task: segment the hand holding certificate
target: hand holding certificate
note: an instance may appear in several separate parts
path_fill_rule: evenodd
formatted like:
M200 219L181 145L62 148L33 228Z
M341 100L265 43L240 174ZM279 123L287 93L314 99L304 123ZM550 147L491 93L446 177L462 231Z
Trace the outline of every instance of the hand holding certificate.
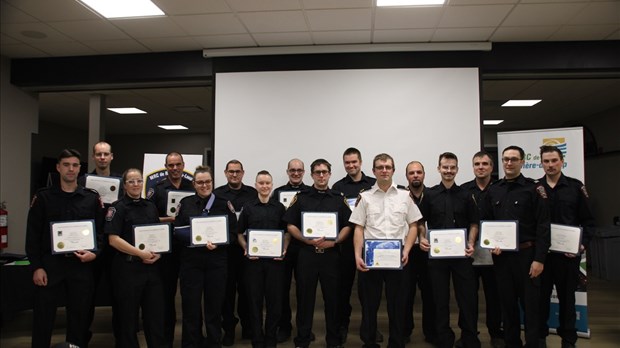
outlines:
M134 236L134 245L137 249L150 251L154 253L169 253L171 250L171 236L170 225L167 223L160 223L158 224L136 225L133 226Z
M225 244L229 244L228 235L228 216L210 216L208 217L193 217L190 219L191 237L191 244L194 246L204 246L210 243L216 245Z
M333 212L302 212L302 234L304 238L313 239L323 237L328 240L334 240L337 238L339 230L338 225L337 213Z
M480 247L487 249L495 249L496 247L502 250L518 250L518 221L481 221L480 226Z
M579 254L580 250L582 233L582 229L583 228L557 224L551 224L551 244L549 251L561 253L574 254L574 255Z
M249 257L268 258L281 258L283 255L283 247L284 243L283 240L284 232L277 230L247 230L247 254Z
M373 269L402 269L402 241L398 239L368 239L364 241L364 261L366 268Z
M96 250L96 241L94 225L94 220L79 220L81 221L55 222L50 223L50 228L52 247L52 254L63 254L83 250Z
M429 254L429 258L466 258L466 229L439 229L437 230L430 230L428 231L430 247Z
M86 175L85 187L90 188L96 190L99 194L104 204L110 204L114 202L119 199L121 178L113 177L106 177L94 175Z

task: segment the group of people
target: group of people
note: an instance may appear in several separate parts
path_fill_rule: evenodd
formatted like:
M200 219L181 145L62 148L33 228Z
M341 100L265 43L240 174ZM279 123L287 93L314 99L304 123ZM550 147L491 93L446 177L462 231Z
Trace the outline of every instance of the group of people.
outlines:
M58 157L59 184L36 191L28 217L26 251L32 267L35 288L32 347L49 347L60 293L66 291L67 324L66 341L87 348L93 319L95 286L102 273L109 274L112 284L113 327L116 347L140 347L137 335L142 310L143 330L149 347L173 347L176 320L175 297L179 287L182 301L182 347L218 347L235 345L235 327L240 322L242 338L251 340L253 347L274 347L289 340L294 330L289 289L296 284L295 347L308 347L316 338L312 330L317 286L321 285L326 328L325 342L329 348L346 345L352 309L351 295L356 275L361 313L359 335L365 347L379 347L384 338L378 329L377 316L385 287L389 325L387 347L405 347L414 329L413 310L416 287L421 291L423 339L438 347L478 347L478 286L481 278L486 302L486 323L493 347L522 347L519 307L524 311L525 347L543 347L548 333L549 298L555 284L560 305L559 333L563 347L573 347L577 339L575 324L575 294L580 256L575 254L549 253L551 223L582 227L584 231L580 252L587 248L593 221L584 184L563 174L563 153L554 146L542 146L540 152L545 175L538 181L521 175L525 154L519 146L510 146L502 151L501 159L505 176L492 183L493 160L485 151L474 154L472 161L475 180L457 186L458 156L449 152L440 154L437 167L442 181L433 187L424 186L425 170L423 164L413 160L405 168L408 187L397 186L392 179L396 169L393 157L382 152L372 160L373 178L363 173L361 151L349 147L342 156L347 175L330 187L331 163L319 158L310 165L312 185L304 184L305 165L300 159L291 159L287 166L288 183L273 190L272 174L264 170L256 174L254 188L243 183L244 171L242 163L231 159L223 170L228 183L214 189L212 169L203 165L196 168L191 182L183 178L184 163L182 154L173 151L164 158L168 175L142 197L144 186L142 171L131 167L121 175L123 194L118 201L104 206L97 192L84 186L80 173L80 155L76 150L64 149ZM98 249L61 254L52 253L50 223L92 219L96 230ZM482 249L478 240L480 220L512 220L518 223L518 250ZM194 247L182 231L195 217L226 216L228 244L206 242L205 246ZM465 249L461 258L428 258L433 230L466 229ZM397 240L401 243L400 268L373 268L365 261L365 240ZM170 253L158 253L135 245L134 227L168 222L172 236ZM282 255L271 258L248 256L248 230L282 230ZM335 214L337 236L313 238L304 227L304 212ZM93 145L94 175L115 176L109 171L113 155L110 145L104 142ZM450 325L450 277L459 309L458 325L462 332L458 340ZM172 191L195 191L180 201L175 216L167 216L168 193Z

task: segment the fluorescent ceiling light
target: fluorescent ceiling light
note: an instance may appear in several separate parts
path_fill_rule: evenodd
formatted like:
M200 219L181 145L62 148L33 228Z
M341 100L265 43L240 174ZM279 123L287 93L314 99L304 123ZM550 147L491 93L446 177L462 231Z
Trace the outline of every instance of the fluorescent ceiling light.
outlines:
M124 108L106 108L109 110L116 113L121 114L144 114L148 113L140 109L133 107L126 107Z
M510 100L501 105L503 106L501 107L530 107L540 102L542 100Z
M188 129L187 127L180 125L158 125L158 127L167 130L184 130Z
M141 17L158 16L164 16L165 13L149 0L78 0L88 7L108 19L117 18Z
M497 125L501 124L504 120L484 120L483 123L483 125Z
M445 0L377 0L377 7L384 7L407 6L420 6L439 5L443 5L445 2Z

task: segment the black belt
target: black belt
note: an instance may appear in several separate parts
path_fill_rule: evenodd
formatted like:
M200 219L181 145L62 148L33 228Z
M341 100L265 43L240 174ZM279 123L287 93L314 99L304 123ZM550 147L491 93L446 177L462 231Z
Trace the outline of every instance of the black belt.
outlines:
M306 245L307 248L311 248L316 254L323 254L333 249L335 248L326 248L328 249L322 248L318 248L314 246L310 245Z
M535 246L535 242L533 241L527 241L519 244L519 249L527 249L532 247Z

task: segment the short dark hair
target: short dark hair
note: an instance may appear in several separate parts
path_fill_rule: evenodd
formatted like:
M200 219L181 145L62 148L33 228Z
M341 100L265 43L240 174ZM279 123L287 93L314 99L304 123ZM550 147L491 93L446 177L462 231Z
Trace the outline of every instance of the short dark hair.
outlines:
M78 161L81 160L81 156L80 152L74 149L63 149L58 156L57 161L57 163L60 163L62 159L67 158L73 157L77 157Z
M123 182L125 182L127 178L127 175L131 172L136 172L140 174L141 177L142 175L142 173L140 169L136 168L129 168L123 172L122 177Z
M244 170L243 167L242 163L239 160L233 159L229 161L228 161L226 165L225 170L228 170L229 165L234 164L239 164L241 168L241 170Z
M167 164L167 161L170 156L178 156L180 157L182 162L184 163L184 160L182 154L178 152L174 151L168 153L165 158L165 164Z
M270 173L266 170L262 170L258 172L256 176L257 178L260 175L267 175L271 177L272 177Z
M343 154L343 158L348 155L353 155L353 154L357 155L359 160L362 161L362 158L361 153L358 149L353 147L348 147Z
M494 166L494 162L493 159L489 153L483 150L477 152L472 156L472 160L476 158L481 158L485 156L489 158L491 166Z
M563 154L560 149L555 146L551 145L544 145L540 147L540 151L541 161L543 153L547 153L556 152L559 156L562 161L564 160L564 158Z
M377 155L376 155L373 160L373 170L375 167L376 162L380 160L382 161L386 161L390 160L392 163L393 170L395 170L395 166L394 159L389 154L385 153L381 153Z
M519 152L520 156L520 160L523 160L525 156L525 154L524 150L520 147L515 145L513 145L506 147L502 152L502 156L506 151L511 150L515 150Z
M205 173L209 173L212 177L213 176L211 168L208 166L198 165L196 168L193 175L194 177L194 179L197 174Z
M416 160L409 162L406 167L406 174L408 170L408 167L413 164L419 164L421 167L423 172L425 173L425 169L423 164L419 161L414 161Z
M456 161L458 165L458 159L456 155L454 153L450 152L445 152L439 155L438 164L439 165L442 159L452 159Z
M320 165L325 165L328 167L328 171L331 172L331 164L326 160L321 158L313 161L311 165L311 172L314 172L315 167L319 166Z

